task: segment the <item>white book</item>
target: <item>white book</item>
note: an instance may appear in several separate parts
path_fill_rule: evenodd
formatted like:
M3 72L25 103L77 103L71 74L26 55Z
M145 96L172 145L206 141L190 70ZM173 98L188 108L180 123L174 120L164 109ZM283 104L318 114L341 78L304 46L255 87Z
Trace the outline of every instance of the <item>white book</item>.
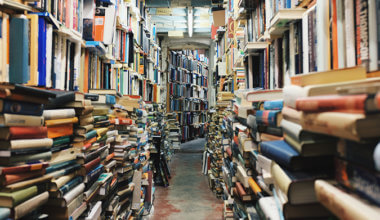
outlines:
M262 211L266 218L266 219L275 220L281 220L279 212L280 210L277 205L274 197L270 196L271 197L264 197L258 200L259 204L259 205Z
M290 24L289 29L289 73L290 77L294 76L295 74L295 45L294 28L294 24Z
M325 71L329 70L331 65L329 64L331 63L330 58L330 38L329 33L330 35L329 23L330 25L329 19L330 21L329 14L329 0L319 0L316 4L316 13L317 19L316 17L317 22L316 26L317 34L317 43L318 41L316 53L317 55L317 65L318 71Z
M338 1L336 2L337 6L337 25L338 45L338 67L341 68L345 68L346 66L346 45L345 30L345 26L344 7L344 2L342 1Z
M87 217L86 216L85 220L95 220L100 219L100 215L102 210L102 202L100 201L98 201L91 210Z
M52 83L51 79L52 67L52 46L53 46L51 42L53 42L53 28L52 24L48 24L47 22L46 31L47 31L46 40L47 44L46 45L46 87L51 87Z
M79 76L80 72L81 56L81 44L79 43L75 43L75 47L74 64L74 90L78 90L77 89L79 86Z
M112 43L113 33L115 29L116 15L115 5L110 5L112 6L107 7L105 11L105 15L104 30L103 41L105 45L113 44Z
M345 8L345 22L346 52L346 61L347 67L352 67L356 66L356 60L355 43L355 39L356 41L355 35L354 10L354 2L351 0L345 0L344 6Z
M380 15L376 15L377 9L376 5L376 0L368 0L368 17L369 47L369 71L374 71L378 70L378 53L377 28L377 16L380 16ZM377 4L380 4L379 0L378 2Z
M65 74L67 62L66 61L66 49L67 45L66 42L66 38L62 36L61 39L61 67L59 75L59 84L57 84L57 89L64 89L65 79Z
M310 11L309 11L305 13L302 19L302 49L303 55L302 53L303 59L302 57L303 63L303 73L308 73L309 71L309 53L308 36L309 32L308 25L308 15Z
M67 193L65 194L63 198L66 203L65 206L71 203L75 198L81 194L83 195L84 189L85 189L85 185L86 184L82 183L80 184L73 189Z

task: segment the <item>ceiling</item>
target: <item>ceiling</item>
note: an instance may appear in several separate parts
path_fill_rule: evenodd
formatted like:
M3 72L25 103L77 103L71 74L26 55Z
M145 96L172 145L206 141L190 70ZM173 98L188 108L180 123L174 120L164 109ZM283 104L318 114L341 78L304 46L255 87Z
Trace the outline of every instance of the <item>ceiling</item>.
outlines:
M210 8L211 4L211 0L146 0L146 4L149 8L149 12L152 17L152 22L156 24L158 34L165 34L171 31L182 31L188 35L188 7L193 8L193 31L194 35L211 35L212 14Z

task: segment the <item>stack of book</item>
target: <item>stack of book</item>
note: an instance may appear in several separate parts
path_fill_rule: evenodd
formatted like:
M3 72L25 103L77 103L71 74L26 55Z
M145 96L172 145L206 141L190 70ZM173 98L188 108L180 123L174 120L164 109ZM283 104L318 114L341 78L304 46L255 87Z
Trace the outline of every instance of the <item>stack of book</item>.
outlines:
M51 173L53 177L49 186L49 201L44 207L44 211L50 216L54 216L58 219L66 219L71 216L75 219L79 217L84 210L79 208L83 202L83 194L85 187L83 182L84 178L81 174L80 170L84 162L83 158L77 158L81 151L80 148L75 147L74 127L77 127L78 122L78 118L74 109L84 105L84 95L80 93L59 91L53 91L58 95L55 99L50 100L44 113L45 124L47 127L49 137L53 138L52 158L48 167L46 173Z
M206 138L207 142L205 147L206 149L203 156L203 173L208 176L209 186L218 198L223 196L223 190L226 189L225 184L228 184L224 175L223 174L223 161L223 154L228 151L227 148L231 145L232 129L232 112L224 107L220 107L215 111L209 112L209 120L208 130Z
M166 113L165 121L168 123L165 123L165 133L168 138L167 139L172 148L172 149L176 150L180 149L181 142L182 138L182 131L179 125L177 118L177 114L175 113Z
M41 90L18 85L4 84L0 84L1 104L1 121L0 143L1 149L1 177L0 210L2 218L11 218L16 219L23 218L37 218L42 215L41 207L49 200L48 183L56 173L47 173L46 169L52 156L53 139L48 138L48 133L43 116L44 106L48 101L48 97L53 98L57 95L48 91Z
M329 153L335 153L334 163L335 181L317 180L315 184L315 195L318 200L335 215L341 219L348 215L360 219L368 219L375 218L380 215L379 200L377 194L379 183L379 170L377 166L379 160L377 154L380 135L378 128L380 122L379 111L378 78L331 83L331 78L336 73L332 72L328 76L323 73L313 74L308 77L318 77L319 81L312 84L306 82L308 76L297 77L299 82L293 81L293 85L284 89L284 94L289 95L286 103L294 113L292 118L287 117L289 121L293 122L298 125L298 132L302 142L290 140L289 142L292 146L301 147L302 153L314 154ZM309 133L319 133L315 139L305 139ZM331 144L322 141L335 138L339 139L337 143ZM305 95L297 95L296 91L305 91Z
M155 185L164 186L169 186L169 182L170 174L168 163L170 162L173 152L173 150L170 146L166 140L166 135L164 129L164 124L163 122L164 118L162 110L162 106L157 105L150 109L148 116L149 118L149 124L148 128L149 136L149 142L152 143L149 150L151 156L153 176L154 182ZM178 134L177 136L177 142L178 140Z

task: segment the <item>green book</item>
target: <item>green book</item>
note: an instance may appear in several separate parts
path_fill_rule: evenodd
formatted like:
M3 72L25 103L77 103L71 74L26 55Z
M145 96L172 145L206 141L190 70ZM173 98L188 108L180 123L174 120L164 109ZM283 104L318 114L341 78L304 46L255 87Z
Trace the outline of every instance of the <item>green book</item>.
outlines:
M18 205L32 197L38 194L38 190L37 186L32 186L27 188L13 192L12 193L0 192L0 206L2 207L6 207L11 208Z
M65 136L63 137L55 138L53 141L53 147L56 146L57 146L70 143L71 139L71 137L69 136Z

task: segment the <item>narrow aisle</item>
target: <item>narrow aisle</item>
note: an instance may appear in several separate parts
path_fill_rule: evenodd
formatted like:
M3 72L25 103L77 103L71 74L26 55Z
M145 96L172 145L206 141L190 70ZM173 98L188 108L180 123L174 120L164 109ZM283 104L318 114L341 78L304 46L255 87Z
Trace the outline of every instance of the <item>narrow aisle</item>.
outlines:
M155 209L153 217L153 220L159 220L166 219L171 220L178 219L205 220L207 219L218 220L222 219L223 210L223 205L222 200L218 200L211 191L208 186L207 177L201 174L202 158L201 150L203 150L205 141L204 139L199 139L181 145L181 151L174 156L170 165L172 177L168 188L156 187L155 199L154 203Z

